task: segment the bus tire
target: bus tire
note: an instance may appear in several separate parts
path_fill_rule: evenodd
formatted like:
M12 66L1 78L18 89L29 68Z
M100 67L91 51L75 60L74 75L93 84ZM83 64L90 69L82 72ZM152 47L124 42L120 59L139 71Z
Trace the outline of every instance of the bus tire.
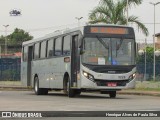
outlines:
M110 91L109 94L110 98L115 98L116 96L116 91Z
M64 78L63 83L63 90L64 94L68 95L68 90L67 86L68 76Z
M42 94L44 95L48 95L48 89L46 88L41 88L43 92Z
M44 95L48 94L48 89L43 88L39 88L39 81L38 77L35 77L34 82L34 91L36 95Z
M76 95L80 95L81 94L81 90L77 90L75 91Z
M76 93L76 91L75 90L70 88L70 78L68 77L66 89L67 89L67 90L68 97L72 98L70 97L75 97Z

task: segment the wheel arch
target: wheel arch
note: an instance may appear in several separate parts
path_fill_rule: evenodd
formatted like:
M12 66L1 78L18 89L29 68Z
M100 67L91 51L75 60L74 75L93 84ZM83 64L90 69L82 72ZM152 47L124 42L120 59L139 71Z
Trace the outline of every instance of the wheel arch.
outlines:
M33 88L35 84L35 78L38 77L38 74L35 74L34 77L33 82L32 86L33 84Z
M69 73L67 72L64 73L63 82L63 90L64 88L64 87L68 79L69 75Z
M69 76L68 72L66 72L64 73L63 82L67 79L66 78L70 77Z

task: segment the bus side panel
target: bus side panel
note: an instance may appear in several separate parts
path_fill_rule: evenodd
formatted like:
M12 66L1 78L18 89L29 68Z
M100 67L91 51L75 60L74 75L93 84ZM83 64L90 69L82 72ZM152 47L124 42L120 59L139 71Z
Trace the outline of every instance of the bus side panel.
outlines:
M50 61L52 65L49 65L52 67L47 66L50 68L50 88L63 89L63 80L65 72L68 72L66 73L70 74L70 63L64 63L64 57L56 57L58 58L54 58Z
M58 84L57 83L59 79L60 65L59 60L56 58L52 58L48 60L47 67L49 75L48 78L49 76L49 88L58 88Z
M21 65L21 81L22 85L26 87L27 85L27 62L22 62Z
M32 78L33 76L34 75L38 75L39 83L39 87L42 88L49 88L49 83L48 72L45 70L47 70L46 66L47 68L46 64L47 66L47 61L45 60L35 60L37 61L33 61L32 64ZM32 86L33 84L35 82L32 82ZM34 79L33 77L32 79Z
M41 88L62 89L63 89L63 80L64 74L66 71L66 65L64 63L64 59L62 57L52 58L43 60L39 60L33 61L32 68L32 79L34 79L34 75L37 74L39 79L39 87ZM68 65L67 69L69 70L70 67ZM33 83L32 81L32 85L33 87Z

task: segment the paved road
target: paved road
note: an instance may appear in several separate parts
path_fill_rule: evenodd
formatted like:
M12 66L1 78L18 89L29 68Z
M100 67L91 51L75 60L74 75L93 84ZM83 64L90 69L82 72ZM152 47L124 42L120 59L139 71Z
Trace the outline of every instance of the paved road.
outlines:
M160 111L160 97L147 96L127 95L117 95L117 99L110 99L108 95L92 93L84 93L81 95L74 98L69 98L65 95L63 93L57 92L49 93L49 95L42 96L38 96L34 95L33 91L0 91L0 111L110 111L114 110L112 111L118 110L116 111L128 110L132 111L137 110L156 110Z

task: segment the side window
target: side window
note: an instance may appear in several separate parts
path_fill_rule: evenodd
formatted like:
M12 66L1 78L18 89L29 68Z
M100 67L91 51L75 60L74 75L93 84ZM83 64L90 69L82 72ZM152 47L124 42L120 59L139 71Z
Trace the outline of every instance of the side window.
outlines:
M40 58L45 58L46 56L46 41L42 41L44 42L41 42L41 49L40 54Z
M52 39L50 40L48 40L47 55L47 57L52 57L54 55L53 52L53 41L55 40Z
M57 38L55 41L55 54L53 55L57 56L61 56L62 54L62 38L60 37L61 38Z
M70 43L70 35L64 37L63 46L63 55L70 55L71 48Z
M24 46L26 47L23 47L23 61L27 61L28 59L28 46Z
M34 47L34 59L38 59L39 57L39 53L40 43L36 43Z

